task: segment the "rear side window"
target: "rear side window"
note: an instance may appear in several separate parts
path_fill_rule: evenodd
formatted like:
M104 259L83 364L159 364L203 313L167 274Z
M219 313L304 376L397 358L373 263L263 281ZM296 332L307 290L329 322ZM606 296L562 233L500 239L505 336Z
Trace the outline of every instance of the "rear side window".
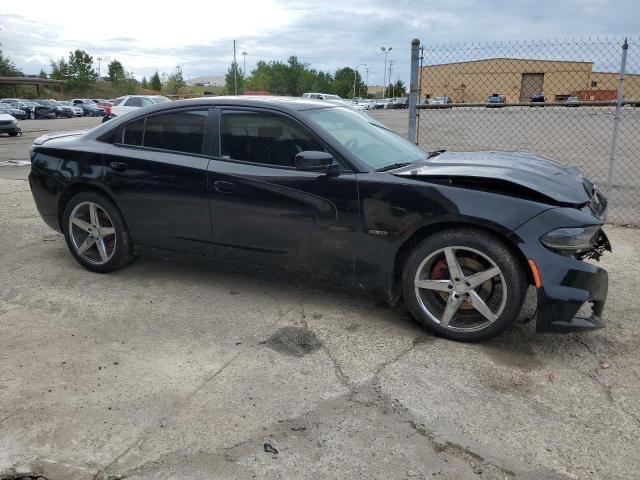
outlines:
M137 146L142 146L143 139L144 135L144 124L145 118L126 125L123 132L122 143L126 145Z
M133 107L142 107L146 106L154 104L152 103L154 102L150 99L145 97L130 97L124 104L124 106Z
M141 98L137 97L131 97L133 98L129 98L125 103L124 106L135 107L141 107L142 105Z
M163 114L147 118L144 136L144 146L148 147L187 153L201 154L208 110L190 110Z

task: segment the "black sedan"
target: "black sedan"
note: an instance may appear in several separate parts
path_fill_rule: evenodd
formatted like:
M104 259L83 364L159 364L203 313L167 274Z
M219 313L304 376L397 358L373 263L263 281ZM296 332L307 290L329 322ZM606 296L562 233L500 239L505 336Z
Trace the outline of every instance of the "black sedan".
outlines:
M0 114L8 114L19 120L23 120L28 118L28 114L23 110L14 107L9 104L4 103L0 103Z
M54 109L48 106L39 104L39 103L28 101L22 101L12 104L14 107L24 111L30 119L57 118L57 115Z
M127 265L140 253L179 254L293 271L370 291L393 304L402 298L416 319L439 334L456 340L477 340L494 336L512 324L521 309L528 287L537 288L537 331L591 330L601 327L608 282L607 272L585 259L597 260L610 246L601 224L607 200L576 169L527 154L491 152L424 152L374 120L345 106L303 99L218 97L174 102L145 107L84 132L53 134L38 138L32 145L30 183L36 205L46 224L64 234L71 253L82 266L94 272L109 272Z
M97 117L101 117L105 116L106 112L104 108L100 107L95 104L81 103L77 103L73 105L80 108L82 108L84 116Z

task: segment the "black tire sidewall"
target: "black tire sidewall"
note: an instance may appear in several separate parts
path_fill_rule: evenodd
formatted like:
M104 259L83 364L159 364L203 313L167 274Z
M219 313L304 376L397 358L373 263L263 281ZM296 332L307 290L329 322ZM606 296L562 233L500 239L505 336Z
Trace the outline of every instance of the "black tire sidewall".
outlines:
M118 269L124 266L132 260L132 246L126 225L122 216L119 210L112 201L105 196L99 193L90 191L77 194L68 201L63 212L62 223L63 231L67 245L71 253L74 257L82 266L91 271L99 273L107 273ZM112 222L116 232L116 246L115 251L112 257L107 263L99 265L94 264L85 260L77 253L70 236L69 227L69 218L71 213L76 206L83 202L92 202L98 205L106 211Z
M528 285L526 275L518 258L504 242L496 236L481 230L473 229L462 229L439 232L428 237L414 249L406 262L402 278L402 288L406 306L415 318L422 324L437 334L450 339L462 341L477 341L486 339L497 335L513 324L521 310ZM415 275L420 264L428 255L435 251L445 247L454 245L472 248L481 252L493 260L502 272L508 289L505 307L499 318L493 323L480 331L470 332L460 332L447 329L442 327L428 316L419 305L414 286Z

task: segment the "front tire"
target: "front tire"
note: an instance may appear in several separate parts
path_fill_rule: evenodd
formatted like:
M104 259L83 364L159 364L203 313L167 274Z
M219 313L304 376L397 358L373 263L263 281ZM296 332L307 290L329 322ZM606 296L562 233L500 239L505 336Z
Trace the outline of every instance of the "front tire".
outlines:
M65 207L62 222L66 243L72 255L81 265L91 271L99 273L108 273L123 267L130 263L134 258L131 240L123 218L117 207L105 196L96 192L82 192L71 198Z
M404 299L409 310L420 323L441 336L460 341L479 341L498 335L514 322L522 307L528 284L526 275L520 261L502 240L482 230L464 228L439 232L425 239L409 256L403 272L402 283Z

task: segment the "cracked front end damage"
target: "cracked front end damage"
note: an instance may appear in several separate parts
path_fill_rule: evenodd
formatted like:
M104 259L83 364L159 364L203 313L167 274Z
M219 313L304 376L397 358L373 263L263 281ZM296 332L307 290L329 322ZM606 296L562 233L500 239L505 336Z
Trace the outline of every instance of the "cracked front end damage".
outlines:
M554 251L544 246L540 235L557 228L578 227L601 224L597 218L583 211L567 208L558 208L549 210L535 217L515 231L515 236L520 248L529 260L533 262L532 268L539 277L537 288L537 311L536 332L571 332L593 330L603 328L605 324L603 313L608 291L608 272L594 264L600 257L604 251L611 251L609 241L602 228L598 232L595 244L592 249L571 255Z

